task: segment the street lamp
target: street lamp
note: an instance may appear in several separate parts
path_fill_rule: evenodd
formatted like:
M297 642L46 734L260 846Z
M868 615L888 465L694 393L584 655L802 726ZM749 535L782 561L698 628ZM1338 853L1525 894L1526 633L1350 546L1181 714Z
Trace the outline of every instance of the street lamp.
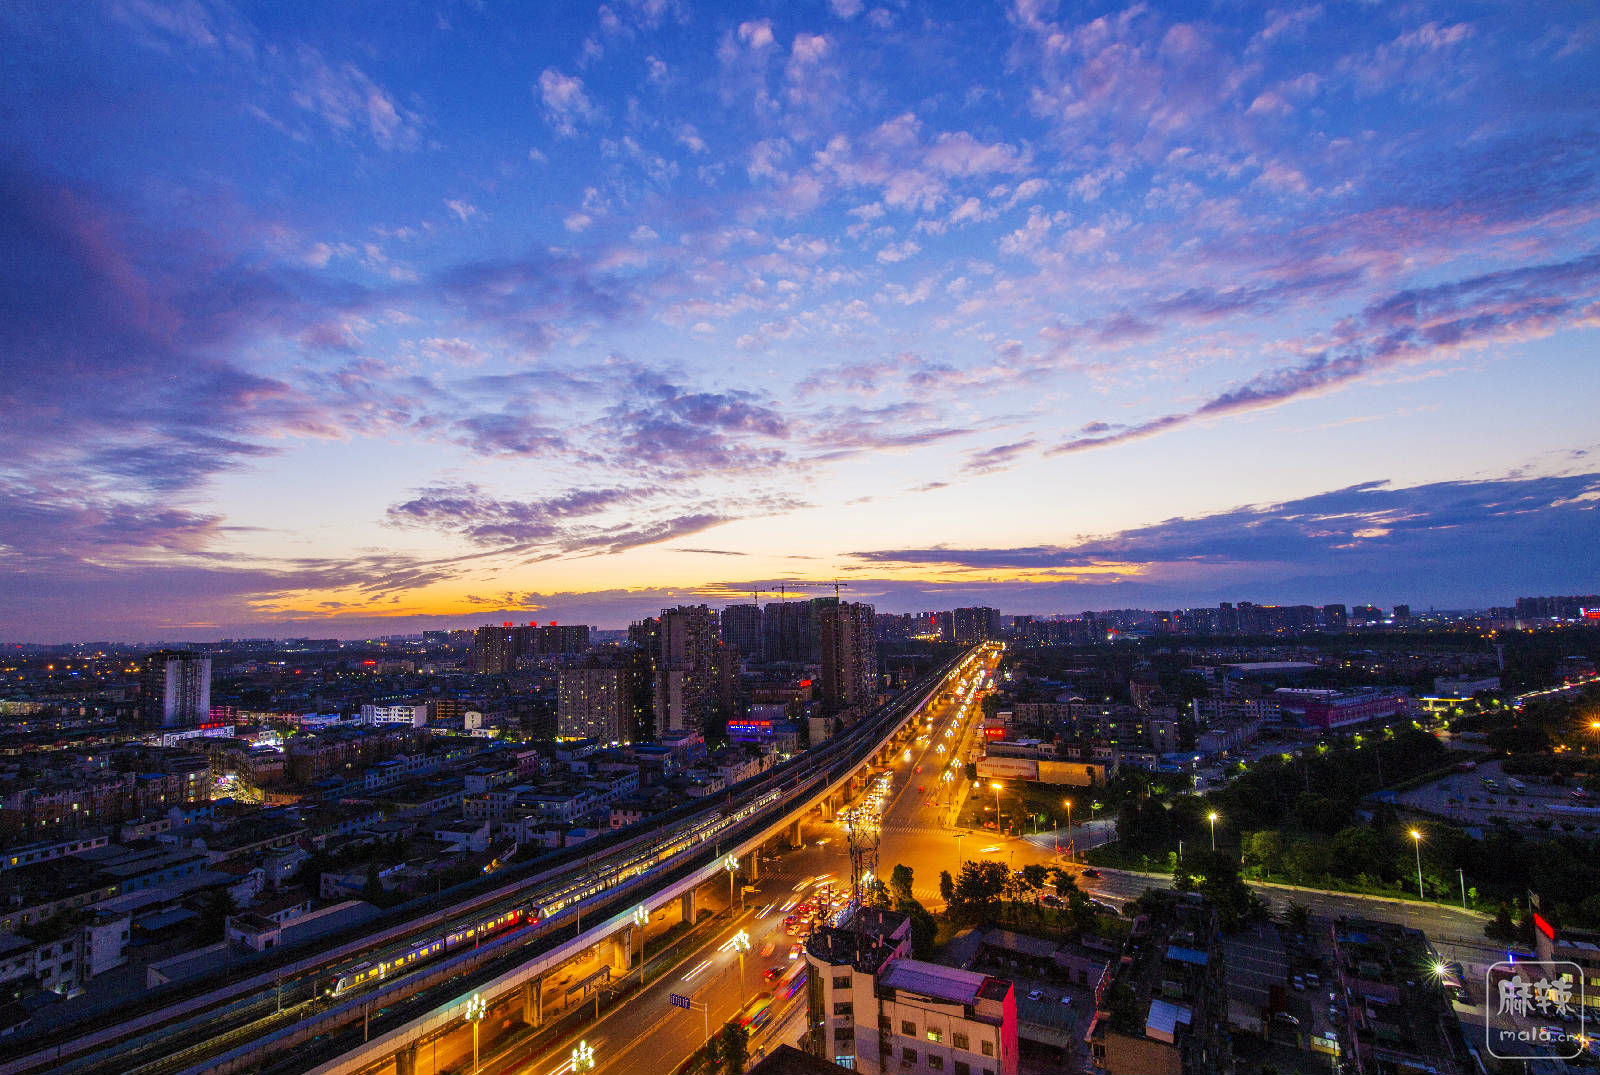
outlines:
M592 1071L595 1067L595 1055L594 1048L588 1044L586 1040L581 1040L573 1050L570 1057L572 1072Z
M465 1018L472 1024L473 1040L473 1069L474 1075L479 1071L479 1024L486 1014L487 1008L487 1001L479 994L475 993L469 999L466 1009Z
M998 782L991 782L991 786L995 793L995 806L997 815L996 822L997 832L1001 821L1000 812L1000 792L1004 786Z
M730 853L725 860L725 866L728 872L730 888L730 913L734 903L735 872L738 868L739 862L735 855ZM742 906L742 893L740 901Z
M639 957L641 969L641 990L645 984L645 929L650 919L650 911L642 904L635 908L632 914L632 918L637 930L638 938Z
M1070 797L1064 800L1064 805L1067 812L1067 828L1070 836L1070 830L1072 826L1071 816L1073 807L1073 801Z
M1208 815L1208 819L1210 826L1211 850L1216 852L1215 833L1215 825L1219 817L1217 811L1211 811Z
M1413 828L1408 832L1414 842L1414 846L1416 854L1416 859L1419 899L1424 899L1422 871L1420 859L1420 844L1423 834L1417 829Z
M742 1007L745 1000L745 968L744 957L751 947L751 939L745 930L741 929L732 937L732 945L734 950L738 955L740 972L739 977Z

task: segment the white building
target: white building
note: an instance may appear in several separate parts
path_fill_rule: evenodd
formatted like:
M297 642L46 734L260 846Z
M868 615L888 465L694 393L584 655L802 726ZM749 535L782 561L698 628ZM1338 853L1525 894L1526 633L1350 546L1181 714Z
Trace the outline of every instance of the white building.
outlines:
M809 1000L807 1046L812 1054L847 1068L876 1075L1017 1075L1019 1060L1015 991L1009 980L910 959L910 922L907 915L867 907L857 912L845 928L818 930L806 943Z
M362 705L360 712L360 723L368 725L380 725L401 724L419 728L427 725L428 705L397 704L384 706L374 705Z

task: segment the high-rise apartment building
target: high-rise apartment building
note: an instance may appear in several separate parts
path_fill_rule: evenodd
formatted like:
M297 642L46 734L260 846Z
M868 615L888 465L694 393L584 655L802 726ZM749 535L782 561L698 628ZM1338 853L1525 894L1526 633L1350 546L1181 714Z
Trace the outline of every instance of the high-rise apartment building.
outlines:
M479 627L474 633L469 665L474 673L505 675L513 670L516 656L514 626L508 623L500 626L488 625Z
M1345 604L1330 604L1323 606L1323 626L1329 630L1344 630L1348 624L1348 613Z
M192 651L174 650L160 650L145 656L141 672L141 705L147 726L168 728L198 725L207 722L210 712L211 658Z
M635 733L635 701L633 663L625 660L596 660L579 667L561 668L558 674L557 735L565 739L592 738L607 742L631 741Z
M1001 618L998 609L985 607L955 609L953 615L953 631L954 641L964 646L1001 637Z
M710 712L715 705L719 680L717 660L719 630L716 614L704 605L664 609L659 618L659 646L655 669L655 720L658 734L670 731L703 730Z
M757 604L738 604L725 607L720 616L722 641L741 657L748 659L759 659L762 651L762 611Z
M876 619L873 606L860 603L842 603L821 610L821 691L824 702L832 712L856 706L869 707L875 702L877 679Z

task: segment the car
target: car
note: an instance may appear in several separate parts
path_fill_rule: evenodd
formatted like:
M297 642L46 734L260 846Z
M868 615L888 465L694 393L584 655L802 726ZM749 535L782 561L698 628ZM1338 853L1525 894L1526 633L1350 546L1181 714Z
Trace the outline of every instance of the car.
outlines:
M1101 877L1101 873L1096 869L1092 867L1087 867L1082 872L1082 877L1093 879L1098 879Z
M1054 907L1061 905L1061 901L1055 894L1047 893L1040 897L1041 904Z
M1306 988L1306 983L1304 978L1299 975L1295 975L1292 979L1292 983L1294 988L1299 991L1304 991Z
M778 977L783 971L782 966L774 966L768 968L763 971L763 980L770 983Z
M1272 1020L1288 1026L1297 1027L1300 1025L1300 1020L1292 1014L1284 1011L1273 1012Z
M1069 995L1062 995L1060 1002L1062 1006L1069 1007L1073 1005L1073 998Z
M1320 975L1313 972L1307 972L1304 977L1308 985L1315 986L1319 986L1321 983Z
M1045 995L1040 989L1035 989L1030 991L1027 995L1028 1000L1037 1002L1043 1000Z
M769 940L760 950L760 957L765 958L770 957L773 953L775 949L775 943Z
M788 954L788 959L793 960L799 959L803 951L803 947L800 943L792 945Z

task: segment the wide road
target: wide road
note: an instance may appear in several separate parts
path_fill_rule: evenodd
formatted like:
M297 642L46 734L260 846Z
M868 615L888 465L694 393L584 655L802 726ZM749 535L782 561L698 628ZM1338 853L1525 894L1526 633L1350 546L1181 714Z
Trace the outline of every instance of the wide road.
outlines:
M669 1072L703 1044L707 1030L714 1034L741 1009L746 999L770 988L762 974L770 968L787 969L794 940L783 933L784 908L828 881L847 890L851 874L842 826L813 819L804 824L804 846L763 861L758 893L747 895L745 914L720 928L699 950L626 1003L576 1035L534 1055L484 1056L483 1075L549 1075L570 1070L569 1055L580 1039L593 1048L596 1073ZM911 747L912 760L898 754L892 766L892 782L883 821L879 874L887 880L892 865L928 844L937 850L931 870L918 869L914 884L918 898L936 906L938 869L955 869L957 852L954 830L940 826L941 807L926 805L951 750L937 751L938 742L952 743L981 718L981 706L974 700L957 726L967 691L959 691L951 701L931 704L924 715L932 718L933 735ZM752 1057L771 1051L778 1043L796 1044L804 1032L804 990L788 1001L775 1003L772 1018L751 1037ZM742 981L737 954L722 947L740 929L750 934L751 950L744 958ZM669 1004L672 993L689 996L697 1008L687 1011ZM427 1059L420 1056L417 1075L432 1075Z

